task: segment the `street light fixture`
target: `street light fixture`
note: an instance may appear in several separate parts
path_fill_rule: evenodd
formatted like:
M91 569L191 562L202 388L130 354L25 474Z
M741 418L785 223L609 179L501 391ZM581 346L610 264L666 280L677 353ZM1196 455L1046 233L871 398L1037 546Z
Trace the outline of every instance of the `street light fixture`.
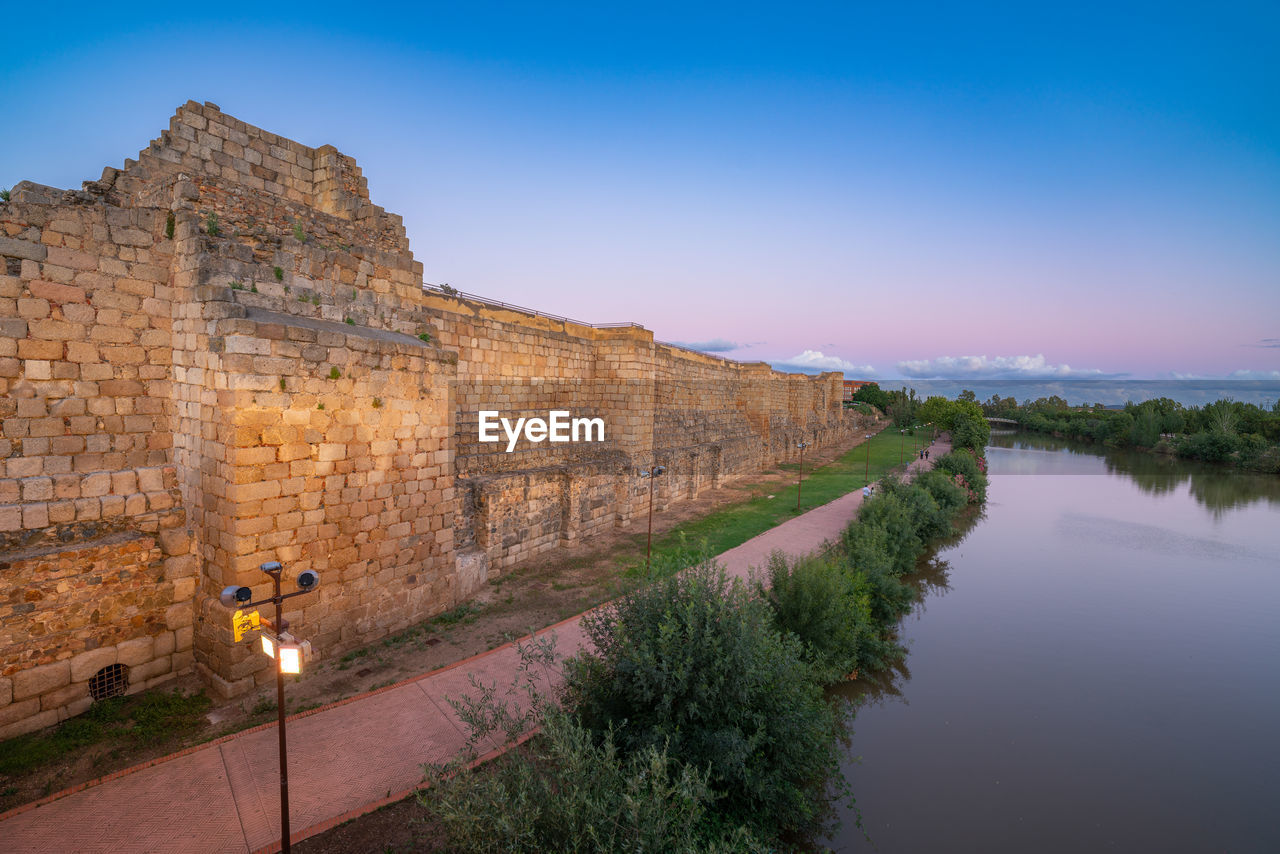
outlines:
M806 442L802 441L795 446L800 450L799 467L799 477L797 487L797 513L801 508L800 499L801 501L801 491L803 479L803 462L804 450L810 445Z
M640 477L649 481L648 531L646 553L646 566L647 572L651 567L652 528L653 510L653 501L654 481L668 470L664 466L658 465L649 469L641 470Z
M249 587L231 585L223 589L219 597L222 604L228 608L247 609L270 603L275 605L275 618L270 626L274 634L264 631L261 636L262 650L276 662L277 702L278 719L281 823L281 854L290 854L290 843L284 674L299 674L310 645L306 641L300 643L285 631L288 625L283 616L283 600L315 591L319 583L319 574L313 570L304 570L297 578L298 591L287 594L281 592L282 565L278 560L261 564L260 569L273 580L273 592L270 597L251 603L252 591Z

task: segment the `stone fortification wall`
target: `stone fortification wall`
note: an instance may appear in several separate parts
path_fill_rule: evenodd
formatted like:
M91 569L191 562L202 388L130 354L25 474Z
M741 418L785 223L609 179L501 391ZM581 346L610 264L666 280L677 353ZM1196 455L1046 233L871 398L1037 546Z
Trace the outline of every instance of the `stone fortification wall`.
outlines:
M171 383L173 294L168 282L174 242L163 237L163 214L97 205L77 196L56 204L27 199L20 189L0 211L0 387L0 716L0 739L82 711L91 702L90 679L105 667L131 666L134 687L151 685L192 665L192 598L197 581L197 567L172 457L174 408Z
M851 430L839 402L839 375L789 375L659 344L638 325L598 328L425 288L400 218L371 203L358 166L330 146L307 148L192 101L139 156L74 192L20 183L0 217L0 738L83 711L108 674L135 691L195 667L218 693L232 697L271 677L267 659L231 641L229 615L215 597L229 583L268 592L259 564L280 559L289 581L306 568L322 573L318 592L291 600L287 620L325 656L340 653L451 607L496 574L526 558L633 521L645 508L639 469L658 462L671 470L658 484L659 507L789 457L801 437L817 446L842 439ZM588 444L481 443L477 419L482 408L518 418L560 409L605 420L606 441Z
M627 526L647 508L648 488L638 477L639 470L658 463L669 469L654 493L660 507L795 456L795 443L805 439L815 448L852 437L852 419L840 408L841 375L813 376L775 372L764 363L741 363L656 342L649 331L631 324L599 327L537 315L429 289L427 299L442 346L458 353L456 464L461 502L456 520L455 548L481 573L499 572L532 556L577 541L601 529ZM478 420L481 409L498 410L510 418L542 416L552 409L570 410L576 416L601 417L607 425L606 442L587 444L520 443L508 454L505 442L479 442Z

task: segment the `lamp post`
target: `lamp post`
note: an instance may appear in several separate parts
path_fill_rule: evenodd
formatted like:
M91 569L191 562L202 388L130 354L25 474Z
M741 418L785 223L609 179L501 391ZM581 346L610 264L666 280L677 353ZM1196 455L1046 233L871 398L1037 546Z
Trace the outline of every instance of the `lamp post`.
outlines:
M648 528L646 554L646 566L647 572L651 567L652 526L653 512L653 503L654 481L666 472L665 466L658 465L641 471L640 475L642 479L648 479L649 486Z
M900 428L900 465L904 462L905 440L905 428Z
M275 660L276 668L279 752L281 826L281 854L289 854L290 850L286 723L284 689L284 673L299 674L307 644L301 644L285 632L287 624L283 617L283 600L315 591L320 577L314 570L304 570L297 577L298 591L282 595L281 588L282 565L278 560L261 564L260 569L273 580L273 594L265 599L250 603L252 592L248 587L231 585L223 589L220 596L222 604L238 611L270 603L275 605L275 619L271 625L274 635L264 631L261 637L263 651Z
M864 470L864 486L869 485L869 460L871 439L873 438L872 434L865 434L866 446L866 456Z
M796 447L800 450L799 469L799 476L797 488L797 512L800 512L800 506L801 492L803 477L803 459L804 451L808 446L808 442L800 441Z

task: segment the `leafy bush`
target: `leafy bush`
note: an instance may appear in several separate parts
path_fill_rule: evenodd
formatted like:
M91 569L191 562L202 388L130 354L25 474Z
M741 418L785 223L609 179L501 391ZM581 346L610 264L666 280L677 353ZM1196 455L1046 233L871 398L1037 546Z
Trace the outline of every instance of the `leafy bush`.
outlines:
M930 494L947 520L948 528L946 533L950 533L948 520L967 504L967 493L944 472L935 470L930 470L919 474L913 479L912 483Z
M449 763L428 767L431 784L417 799L440 821L452 850L487 852L591 851L596 852L651 851L766 851L745 828L727 828L711 818L715 798L708 785L706 773L677 761L665 747L651 746L624 757L608 732L598 741L569 714L549 703L536 672L555 662L554 644L536 641L520 648L522 663L515 680L501 697L496 686L473 685L480 690L476 697L450 701L469 729L469 750ZM499 734L511 748L518 736L536 725L541 731L527 743L484 765L476 765L476 746Z
M1213 462L1227 462L1239 448L1241 443L1237 436L1216 431L1193 434L1182 439L1177 446L1177 452L1179 456Z
M421 793L418 800L438 818L448 836L451 850L474 852L528 852L534 854L550 851L631 852L766 851L745 828L717 832L707 813L715 802L705 775L678 762L664 749L650 747L624 758L609 735L598 745L590 732L574 723L566 713L550 711L542 722L542 732L522 749L514 750L475 770L461 769Z
M922 544L948 536L952 533L949 513L945 512L934 498L931 492L913 480L908 486L899 487L898 496ZM964 493L958 485L951 483L955 490ZM938 476L945 479L946 475L938 472Z
M963 483L973 492L977 503L986 499L987 479L983 466L975 455L966 451L953 451L938 458L935 464L935 469L963 479Z
M788 560L782 552L773 552L767 567L768 587L762 594L773 610L775 622L779 629L794 634L803 645L805 659L813 666L818 677L825 683L839 681L858 668L861 637L872 623L869 602L861 601L853 577L830 557L815 555Z
M651 749L668 750L690 767L706 770L708 786L717 797L717 812L731 825L747 825L768 836L818 829L822 812L824 787L829 779L838 779L837 723L798 639L775 628L771 608L739 582L730 582L720 567L707 563L646 586L587 615L583 624L596 650L570 662L565 701L601 742L610 734L624 756L635 756Z
M896 481L889 479L880 485L880 494L863 504L859 511L858 526L870 529L865 532L854 532L853 537L873 537L875 529L883 532L883 537L878 539L877 547L887 556L892 573L899 576L914 570L916 558L923 551L924 543L917 530L914 515L904 499L908 490Z

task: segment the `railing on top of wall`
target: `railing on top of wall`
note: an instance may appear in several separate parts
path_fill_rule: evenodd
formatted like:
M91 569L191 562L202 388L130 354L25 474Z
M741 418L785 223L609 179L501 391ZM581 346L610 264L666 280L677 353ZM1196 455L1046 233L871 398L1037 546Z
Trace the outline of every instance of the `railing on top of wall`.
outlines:
M644 328L641 324L630 322L604 323L591 323L545 312L527 307L509 303L458 290L446 285L440 285L424 284L424 290L445 295L482 303L491 306L528 314L535 316L592 328Z
M682 350L708 356L737 364L749 364L749 362L701 350L675 343L655 340L655 343Z
M424 290L448 296L457 297L495 307L502 308L558 321L571 323L592 328L635 328L644 329L643 325L632 322L600 323L590 323L478 295L452 288L446 285L423 284ZM697 353L737 364L752 364L756 363L704 351L671 342L655 340L655 343L681 350Z

